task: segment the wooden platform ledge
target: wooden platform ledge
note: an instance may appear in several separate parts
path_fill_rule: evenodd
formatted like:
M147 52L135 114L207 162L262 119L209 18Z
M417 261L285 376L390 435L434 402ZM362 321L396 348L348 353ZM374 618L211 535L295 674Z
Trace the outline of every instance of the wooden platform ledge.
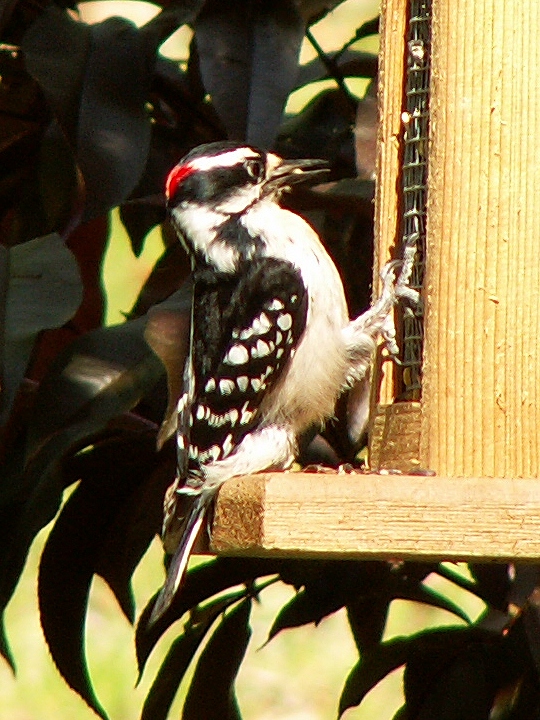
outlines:
M540 483L537 479L456 478L440 477L275 473L250 476L230 480L222 487L216 504L211 552L232 555L376 559L455 560L540 561Z

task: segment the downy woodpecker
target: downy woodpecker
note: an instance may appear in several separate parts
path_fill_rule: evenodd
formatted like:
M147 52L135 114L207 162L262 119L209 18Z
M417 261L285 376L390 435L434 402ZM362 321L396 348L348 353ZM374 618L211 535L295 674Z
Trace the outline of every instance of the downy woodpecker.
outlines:
M233 476L289 468L296 454L298 436L310 427L320 426L333 415L336 400L344 390L367 376L379 336L392 343L391 310L399 294L392 264L383 273L383 291L379 300L365 313L350 323L341 278L314 230L302 217L279 206L280 194L293 184L321 177L323 162L315 160L285 160L272 153L230 142L205 144L191 151L171 172L166 182L166 198L172 223L193 262L193 294L191 350L184 371L184 392L178 403L177 435L178 473L165 498L164 545L172 557L166 582L155 604L151 621L155 621L167 609L181 582L191 550L205 522L210 505L222 483Z

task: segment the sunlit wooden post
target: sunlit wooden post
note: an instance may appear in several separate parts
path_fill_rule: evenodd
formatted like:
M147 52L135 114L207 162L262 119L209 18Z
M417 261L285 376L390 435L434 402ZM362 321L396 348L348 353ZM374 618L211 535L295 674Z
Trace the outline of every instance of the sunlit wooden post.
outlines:
M418 462L442 475L463 476L538 477L540 410L537 397L540 384L540 222L540 56L535 31L540 20L540 5L534 0L432 0L431 75L430 87L426 259L424 345ZM382 124L380 183L378 198L378 244L381 261L395 236L389 218L395 218L396 194L391 175L396 151L388 163L388 143L394 143L394 128ZM401 91L393 75L384 72L381 78L381 105L384 117ZM404 15L407 3L401 0L386 1L386 23ZM388 401L388 389L385 385L382 404ZM387 31L384 43L393 43Z

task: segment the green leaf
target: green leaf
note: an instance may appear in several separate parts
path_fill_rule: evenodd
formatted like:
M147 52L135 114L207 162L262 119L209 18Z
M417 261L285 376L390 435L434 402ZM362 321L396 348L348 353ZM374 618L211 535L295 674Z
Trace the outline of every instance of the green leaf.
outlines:
M85 659L84 624L91 581L104 543L111 528L136 489L146 481L156 461L154 433L145 436L127 436L100 443L80 456L76 467L81 481L64 506L49 536L41 557L38 590L42 628L53 659L62 677L102 718L105 714L93 691ZM152 536L146 538L147 544Z
M133 408L141 399L151 391L164 372L163 366L144 340L146 318L142 317L117 326L97 329L77 339L56 358L38 390L29 427L27 457L32 459L44 450L47 444L54 443L65 449L71 444L88 437L102 430L110 420Z
M407 707L408 706L404 705L400 708L399 708L393 717L392 720L407 720L408 718Z
M189 331L191 320L192 290L191 283L184 283L184 285L168 299L148 311L148 319L145 331L145 339L156 355L161 361L167 373L168 397L168 404L158 439L159 447L176 431L176 420L178 400L182 392L184 367L189 348Z
M254 6L244 0L233 3L207 2L195 23L195 31L201 76L205 89L212 97L212 101L229 138L245 138L248 142L265 147L272 147L287 99L294 86L298 67L298 56L306 27L294 2L287 0Z
M3 391L1 397L0 424L4 423L7 418L17 390L22 380L38 333L45 329L60 327L74 315L82 300L82 286L79 268L74 256L57 233L14 246L8 251L4 248L2 261L8 268L7 280L4 333L0 338L0 355L3 359Z
M57 358L39 387L33 407L28 432L26 466L4 476L0 489L0 537L4 549L0 557L0 608L4 607L11 596L23 567L30 544L38 531L53 518L59 507L66 480L60 469L63 458L82 448L99 435L111 421L132 408L152 389L163 373L163 366L143 339L145 317L115 327L94 331L78 339Z
M303 571L305 579L304 587L285 605L279 613L270 630L268 641L282 630L310 623L317 624L325 617L350 603L360 601L382 603L389 597L393 597L393 584L400 581L399 577L394 577L387 563L347 561L331 561L312 565L298 566L298 575L291 577L297 587L301 581Z
M352 669L347 678L340 698L338 718L349 708L358 706L370 690L392 671L406 663L410 650L414 643L414 638L398 638L377 646L363 657L359 661Z
M472 621L461 607L443 595L428 587L423 585L408 584L397 592L396 597L404 600L408 600L429 605L441 609L448 611L463 620L469 625Z
M5 660L7 662L13 673L15 673L15 665L14 661L8 641L5 633L4 620L3 615L0 614L0 654Z
M179 686L197 650L210 628L222 612L232 604L245 597L246 591L240 590L210 603L200 612L196 612L196 619L192 617L186 625L184 633L173 642L147 695L141 716L141 720L166 720L169 711Z
M348 708L358 706L370 690L392 671L403 665L409 673L409 693L406 717L410 720L416 720L416 700L429 687L431 679L444 670L445 664L452 662L452 658L471 643L498 643L498 636L494 633L476 628L464 628L447 628L424 631L406 638L397 638L374 647L361 658L351 671L347 679L340 699L339 712L340 717ZM414 672L417 665L422 667L422 671ZM439 719L439 715L436 713L431 717Z
M191 684L186 697L181 720L241 720L234 690L234 682L247 648L251 634L249 623L252 599L248 597L226 614L206 645L198 661Z
M277 574L289 561L276 559L234 558L219 557L211 561L197 566L188 571L180 591L176 596L167 611L152 625L147 625L157 596L157 592L145 608L139 620L136 635L136 646L139 671L143 672L147 659L160 638L167 629L187 612L211 597L229 588L242 584L248 584L258 577Z
M120 606L129 621L133 624L135 617L131 584L132 575L153 538L161 531L163 512L163 500L165 491L174 475L176 459L172 448L155 455L155 442L152 434L152 452L155 457L155 468L143 478L141 484L133 488L128 499L122 505L103 539L99 553L95 560L95 572L105 580L115 595ZM138 449L133 447L137 455ZM108 474L105 467L104 474Z
M347 617L358 651L361 656L370 651L380 643L384 632L390 603L390 598L382 598L375 598L361 599L352 602L347 605Z
M301 590L287 603L283 607L278 614L269 632L267 642L273 639L277 634L283 630L292 628L311 623L317 624L326 616L338 610L342 607L342 603L341 599L329 598L325 598L316 592L311 592L312 588L306 588Z
M503 639L498 636L469 629L452 632L437 631L419 636L407 661L404 678L404 687L408 718L416 720L483 720L489 716L497 688L493 671L499 660Z
M511 584L508 565L504 564L490 563L469 563L468 567L476 583L476 587L472 590L483 600L494 608L503 612L507 612Z

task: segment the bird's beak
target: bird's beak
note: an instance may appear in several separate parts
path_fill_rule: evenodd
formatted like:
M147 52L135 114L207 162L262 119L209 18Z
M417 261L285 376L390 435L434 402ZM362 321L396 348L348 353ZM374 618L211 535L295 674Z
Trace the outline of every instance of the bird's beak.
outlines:
M272 153L268 153L268 164L267 179L264 185L265 191L272 192L276 192L284 189L294 184L309 182L312 183L324 177L329 171L326 161L318 159L302 159L286 160Z

